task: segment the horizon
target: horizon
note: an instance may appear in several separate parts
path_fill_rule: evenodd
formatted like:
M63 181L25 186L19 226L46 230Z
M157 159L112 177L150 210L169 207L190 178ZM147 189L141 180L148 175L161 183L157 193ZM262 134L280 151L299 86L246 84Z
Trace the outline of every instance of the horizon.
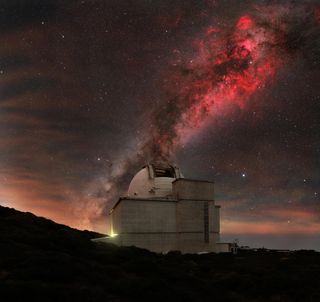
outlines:
M318 236L306 235L302 234L298 235L282 235L256 234L252 235L230 234L222 234L221 242L233 242L237 241L240 248L248 246L251 249L259 249L263 248L268 249L297 251L302 250L312 250L320 252L320 240ZM70 227L77 230L84 231L94 232L96 231L84 228L78 228L75 226L70 225L51 219L48 217L36 215L38 217L50 220L55 223ZM29 213L35 215L35 214L30 211L21 211L15 208L4 206L4 207L18 211L22 213ZM100 234L110 236L106 233L103 233L97 232ZM295 243L296 240L299 243Z

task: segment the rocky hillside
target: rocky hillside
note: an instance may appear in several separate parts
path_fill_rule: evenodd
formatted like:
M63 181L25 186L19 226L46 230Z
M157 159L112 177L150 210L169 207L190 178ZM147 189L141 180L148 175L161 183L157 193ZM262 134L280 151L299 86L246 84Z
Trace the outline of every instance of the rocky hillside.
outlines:
M23 213L9 208L0 207L0 301L164 301L242 301L289 302L293 301L316 302L320 301L320 254L312 251L302 251L283 253L262 250L255 252L242 251L237 255L226 254L182 255L178 252L172 252L166 255L160 255L136 248L119 248L112 245L96 244L89 240L102 235L96 233L79 231L27 213Z

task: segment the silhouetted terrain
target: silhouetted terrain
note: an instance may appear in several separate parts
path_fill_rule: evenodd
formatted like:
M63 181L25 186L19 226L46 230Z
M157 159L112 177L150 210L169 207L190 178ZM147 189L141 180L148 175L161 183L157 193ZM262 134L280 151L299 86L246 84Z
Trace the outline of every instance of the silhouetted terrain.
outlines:
M0 207L0 301L153 301L264 301L269 302L292 301L303 302L320 301L320 254L312 251L303 251L284 253L261 250L257 252L241 251L238 255L224 254L182 255L178 252L172 252L166 255L160 255L136 248L121 248L111 245L95 244L88 239L101 236L97 233L79 231L27 213L22 213L12 209Z

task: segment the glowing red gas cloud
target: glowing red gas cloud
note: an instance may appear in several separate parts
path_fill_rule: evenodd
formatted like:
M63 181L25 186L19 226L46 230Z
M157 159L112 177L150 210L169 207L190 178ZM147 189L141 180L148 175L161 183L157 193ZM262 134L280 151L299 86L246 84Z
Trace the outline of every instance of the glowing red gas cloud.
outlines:
M237 28L241 30L247 30L253 27L254 25L253 21L251 17L247 15L241 17L240 18L237 23Z
M267 28L249 15L244 15L239 18L231 28L209 26L201 36L194 40L194 56L184 58L182 52L175 50L176 59L174 63L174 73L167 80L166 89L172 97L165 109L166 121L163 120L163 110L161 110L162 119L158 118L159 123L153 129L153 144L160 146L156 156L162 159L170 158L171 153L179 143L188 130L199 128L209 114L218 115L233 104L244 110L251 96L266 85L268 81L272 80L277 70L283 63L277 47L282 36L271 27Z

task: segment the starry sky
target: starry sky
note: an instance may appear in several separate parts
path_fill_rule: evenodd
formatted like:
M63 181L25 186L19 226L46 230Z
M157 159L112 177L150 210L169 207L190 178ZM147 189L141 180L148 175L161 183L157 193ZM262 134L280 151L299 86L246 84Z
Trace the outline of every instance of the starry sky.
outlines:
M40 215L77 228L107 232L107 212L119 196L125 192L131 178L144 164L154 161L177 163L186 177L215 181L216 203L221 205L221 224L222 238L228 240L239 239L240 244L260 247L320 249L320 2L316 1L154 0L68 0L2 0L0 6L0 204Z

